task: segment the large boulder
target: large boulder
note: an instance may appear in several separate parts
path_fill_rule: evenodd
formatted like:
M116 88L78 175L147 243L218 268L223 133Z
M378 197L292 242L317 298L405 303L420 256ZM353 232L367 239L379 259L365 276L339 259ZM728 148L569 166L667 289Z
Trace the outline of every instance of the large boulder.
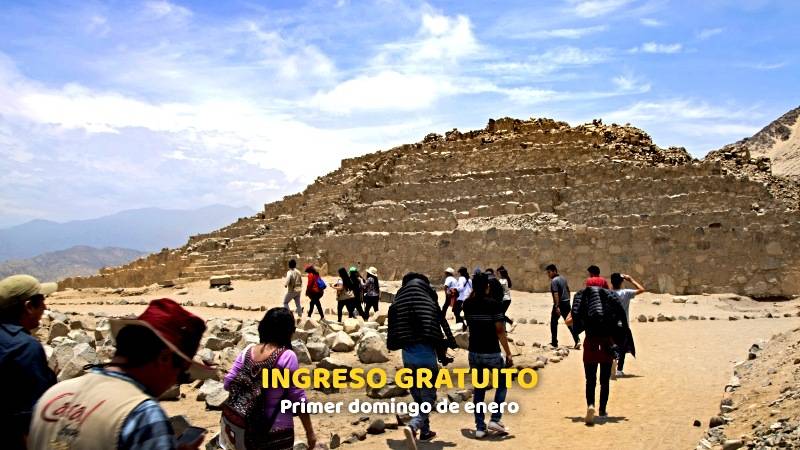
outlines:
M56 374L74 357L74 349L77 344L77 342L63 336L53 340L51 344L53 350L52 354L48 358L48 365Z
M86 343L94 347L96 341L93 335L89 335L87 332L80 329L69 331L68 336L69 338L78 343Z
M348 352L353 350L355 346L355 343L348 334L342 331L339 331L334 333L329 334L326 338L326 342L330 348L332 350L336 352Z
M52 342L55 338L64 336L68 336L70 330L68 325L63 322L57 321L52 324L49 331L48 343Z
M387 325L388 314L386 313L378 313L375 318L375 323L376 321L380 326Z
M241 333L234 331L220 331L206 338L204 347L214 351L219 351L229 347L235 347L242 337Z
M361 324L359 320L354 318L345 318L343 324L344 332L349 334L357 331L361 329Z
M227 275L222 275L218 276L213 276L209 278L210 288L229 285L231 284L231 277Z
M302 341L298 340L294 340L290 343L292 344L292 349L296 355L299 363L304 364L312 364L312 359L306 346Z
M339 369L344 369L349 371L352 367L352 366L340 360L333 357L326 357L317 363L316 367L320 369L330 370Z
M359 360L363 363L381 363L389 361L388 350L384 341L377 333L366 333L359 341L357 348L357 353Z
M454 334L454 337L457 345L462 349L469 349L469 331L462 331Z
M84 366L97 363L97 356L94 347L93 347L86 343L78 343L73 349L73 356L63 367L58 374L57 379L59 382L67 380L84 374Z
M393 382L388 382L385 386L378 388L374 388L367 386L366 391L368 397L375 399L385 399L395 397L399 397L408 395L409 391L405 389L398 386Z
M324 343L320 343L316 342L314 343L310 343L306 345L309 354L312 361L320 361L330 355L330 348Z
M213 380L206 380L200 388L197 397L197 401L205 401L206 405L208 409L219 409L228 396L228 392L224 388L223 383Z

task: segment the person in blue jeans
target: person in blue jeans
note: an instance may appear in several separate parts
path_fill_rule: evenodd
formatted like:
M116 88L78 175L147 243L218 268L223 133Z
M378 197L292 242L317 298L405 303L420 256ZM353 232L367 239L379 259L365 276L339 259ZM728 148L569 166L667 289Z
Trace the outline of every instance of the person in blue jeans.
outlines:
M513 360L511 355L505 330L505 324L502 303L495 299L498 293L502 294L502 286L496 278L491 280L484 274L479 274L473 278L473 293L464 303L465 317L470 329L468 355L470 367L474 369L498 369L513 366ZM502 416L501 412L492 413L489 424L485 424L485 412L478 404L484 402L487 388L476 388L474 390L476 438L483 438L488 431L500 434L507 434L510 430L501 422ZM495 391L494 402L499 404L505 401L507 390L505 383L505 377L499 377L499 385ZM505 359L501 351L501 345L505 354Z
M457 348L455 340L441 310L438 305L436 293L431 286L428 278L419 273L409 273L404 276L401 287L389 308L388 315L387 348L391 350L402 350L403 367L411 369L414 376L422 369L431 370L434 379L438 371L439 354L444 352L446 357L446 347ZM428 441L435 438L437 432L431 431L429 414L421 412L414 416L404 430L409 449L416 450L417 440ZM432 408L436 398L436 389L411 387L410 391L414 401L419 405L429 404Z

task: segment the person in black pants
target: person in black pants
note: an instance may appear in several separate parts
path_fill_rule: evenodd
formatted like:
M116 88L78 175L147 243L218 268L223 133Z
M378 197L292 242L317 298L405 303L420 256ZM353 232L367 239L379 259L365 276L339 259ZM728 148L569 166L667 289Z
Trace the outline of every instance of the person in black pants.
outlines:
M377 270L374 266L367 269L367 277L364 289L364 299L365 307L364 314L368 317L370 313L370 309L374 309L376 313L379 311L380 287Z
M551 336L551 346L558 347L558 340L557 335L559 318L563 318L566 321L571 309L569 287L566 279L559 275L557 267L552 263L546 267L547 276L551 279L550 288L553 300L553 305L550 322ZM572 326L568 325L569 329L574 341L574 348L579 350L581 345L579 336L574 330Z
M305 271L308 275L308 280L306 290L306 295L310 300L310 305L308 311L309 319L312 315L314 307L316 307L322 321L324 318L323 310L320 301L324 294L324 288L320 288L319 281L321 277L316 269L312 264L306 267Z

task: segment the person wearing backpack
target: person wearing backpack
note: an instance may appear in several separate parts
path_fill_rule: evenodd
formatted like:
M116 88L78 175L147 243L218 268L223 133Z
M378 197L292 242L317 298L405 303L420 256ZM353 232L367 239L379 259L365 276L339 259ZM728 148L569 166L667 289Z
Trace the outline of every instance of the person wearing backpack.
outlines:
M294 448L294 428L292 412L281 412L280 402L285 398L294 402L306 401L305 391L299 387L281 388L262 388L262 374L265 369L287 369L291 373L299 368L298 358L291 348L291 337L295 330L294 317L288 309L278 307L268 310L258 326L260 344L248 345L236 359L224 380L224 387L230 394L222 406L220 445L224 450L281 450ZM309 413L298 414L306 433L307 448L315 448L317 440Z
M613 363L617 350L616 342L620 342L630 334L624 310L616 294L609 290L594 286L590 286L575 294L571 312L573 329L576 334L585 332L585 337L583 345L583 360L586 383L586 394L587 410L585 418L586 425L593 425L595 413L595 393L598 368L600 373L599 380L600 386L599 417L607 417L607 405L610 393L610 381Z
M303 309L301 305L302 278L302 274L296 267L296 260L292 259L288 263L289 271L288 269L285 279L284 285L287 289L283 302L284 308L289 309L289 301L294 300L296 308L296 315L298 316L302 315Z
M323 296L327 286L321 276L313 265L309 265L304 271L308 274L307 279L306 296L310 298L310 304L308 312L308 317L311 318L315 305L319 313L321 320L324 320L324 315L320 300Z
M380 293L380 287L377 270L374 266L367 269L367 277L364 289L364 298L365 306L364 313L368 318L371 307L376 313L378 312Z

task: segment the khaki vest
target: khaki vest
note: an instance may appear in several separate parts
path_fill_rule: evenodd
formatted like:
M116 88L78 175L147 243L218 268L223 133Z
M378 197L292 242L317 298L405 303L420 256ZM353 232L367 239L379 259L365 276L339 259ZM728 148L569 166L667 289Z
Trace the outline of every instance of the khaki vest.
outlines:
M32 418L29 437L29 450L105 450L117 448L122 424L133 409L142 402L151 398L132 383L115 377L94 373L89 374L59 383L46 391L37 403Z

